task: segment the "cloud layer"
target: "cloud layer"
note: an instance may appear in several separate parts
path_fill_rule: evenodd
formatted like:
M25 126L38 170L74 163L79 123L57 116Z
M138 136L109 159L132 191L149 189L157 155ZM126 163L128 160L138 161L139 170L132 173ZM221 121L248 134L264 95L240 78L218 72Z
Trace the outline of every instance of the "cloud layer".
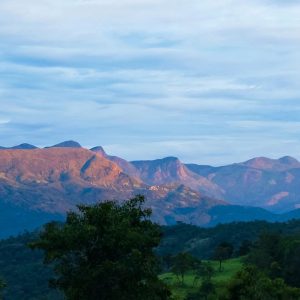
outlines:
M103 145L109 151L129 159L149 159L169 155L179 156L184 161L218 165L262 155L276 157L288 154L300 158L300 144L299 140L300 122L299 112L300 72L300 6L298 1L246 0L199 1L133 0L27 0L1 0L0 6L0 141L5 147L27 141L42 146L73 138L87 146Z

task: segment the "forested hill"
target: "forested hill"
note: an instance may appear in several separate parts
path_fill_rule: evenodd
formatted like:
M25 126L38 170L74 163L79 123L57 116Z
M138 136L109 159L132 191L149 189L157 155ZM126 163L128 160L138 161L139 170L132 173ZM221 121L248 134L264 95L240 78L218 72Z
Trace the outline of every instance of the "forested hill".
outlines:
M217 245L225 241L233 245L234 251L234 256L238 256L242 245L244 241L256 241L259 235L265 232L272 232L284 235L296 235L300 233L300 220L296 220L283 223L268 223L263 221L259 221L243 223L243 222L220 225L213 228L202 228L181 223L173 226L168 226L162 227L163 236L160 245L156 251L159 256L175 255L180 252L188 252L197 257L203 259L211 259L214 251ZM56 300L60 299L60 295L48 287L48 280L53 274L51 269L47 266L43 265L43 252L29 249L27 245L36 239L38 232L25 234L0 241L0 277L4 278L8 286L4 292L5 299L10 300L32 300L41 299Z
M188 252L201 259L210 259L214 250L218 244L225 241L233 245L234 249L234 255L238 256L241 245L246 241L253 242L263 233L273 233L287 235L300 235L300 220L292 220L288 222L282 222L272 223L264 221L242 222L237 222L226 224L222 224L212 228L204 228L182 223L172 226L162 226L163 237L157 252L160 256L171 255L181 252Z

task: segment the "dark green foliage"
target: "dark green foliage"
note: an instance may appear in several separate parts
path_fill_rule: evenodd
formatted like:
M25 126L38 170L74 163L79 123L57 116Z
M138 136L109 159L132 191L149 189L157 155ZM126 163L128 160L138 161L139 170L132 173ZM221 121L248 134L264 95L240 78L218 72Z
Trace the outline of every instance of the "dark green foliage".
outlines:
M200 286L196 292L190 293L187 295L186 300L198 300L202 299L207 300L210 295L214 295L215 293L215 286L210 278L204 278Z
M282 279L275 279L273 280L267 277L264 273L253 266L246 266L242 271L238 272L236 276L228 283L228 293L224 299L233 300L300 300L300 289L290 287L286 285Z
M179 278L180 278L182 285L184 282L184 277L186 273L187 272L192 269L200 263L200 261L188 253L184 253L184 252L176 255L173 259L173 263L172 272Z
M227 259L231 258L233 251L233 246L230 244L226 242L221 242L217 247L214 252L213 259L218 260L219 262L219 270L221 273L222 269L222 262Z
M215 272L215 271L211 263L209 262L201 262L201 264L195 268L195 273L196 277L200 278L211 279Z
M239 223L220 225L215 228L201 228L194 226L182 224L170 227L163 227L164 234L156 253L166 256L163 260L165 269L169 271L173 263L171 258L180 252L188 252L197 257L203 259L212 257L214 249L223 241L227 241L234 245L235 250L233 256L238 255L245 239L253 243L264 232L270 232L274 236L275 244L272 237L266 240L271 242L254 243L249 258L254 259L253 253L257 253L256 259L250 263L256 264L259 269L273 280L279 277L283 278L288 285L298 286L300 265L299 258L300 257L299 240L297 236L300 232L300 221L293 221L286 223L276 223L272 224L260 222ZM37 250L33 251L27 247L27 244L37 239L37 233L28 233L17 237L0 241L0 275L8 285L2 292L6 300L34 300L49 299L56 300L60 299L56 291L49 289L48 284L49 278L54 276L50 267L42 265L43 253ZM202 281L204 277L201 268L194 268L195 272L199 272L199 276ZM275 251L274 244L280 246L279 251ZM281 235L277 244L276 240L276 236L280 233ZM194 286L195 288L200 283L200 279L198 279ZM258 248L260 244L264 246L264 250ZM221 273L213 276L221 276L225 273ZM188 281L187 275L185 279L185 285ZM204 266L206 262L202 262L200 266Z
M266 234L261 235L247 258L247 262L256 265L260 269L272 276L272 265L279 261L281 253L280 247L280 236L277 234L270 234L264 233Z
M215 287L213 283L210 278L205 278L202 283L200 287L199 292L198 292L201 298L208 299L208 296L211 295L215 293Z
M2 299L2 295L1 291L6 287L6 284L4 280L0 278L0 299Z
M43 264L43 252L38 250L32 251L27 245L38 237L36 233L24 233L26 234L0 241L0 273L7 285L2 293L5 300L40 300L45 299L50 300L57 300L62 299L61 295L56 291L48 287L48 279L54 275L51 269Z
M292 286L300 287L300 259L299 255L300 251L300 237L296 236L282 236L274 234L262 234L247 258L247 262L255 265L266 274L272 278L276 278L280 277L284 279L286 283Z
M200 299L207 299L209 295L211 295L215 293L215 287L212 281L212 278L215 273L215 270L210 262L201 262L194 270L195 273L194 286L201 278L202 280L201 284L196 293L190 293L187 298L187 300Z
M34 248L44 249L47 263L54 263L56 273L58 277L52 281L53 286L57 287L63 291L67 299L82 300L103 300L128 300L143 299L160 300L169 298L169 291L157 277L157 261L152 249L159 244L161 235L159 227L150 221L151 210L143 209L144 196L138 196L121 205L110 201L91 206L79 206L79 213L69 213L65 225L52 223L45 226L45 230L40 235L40 239L34 244Z
M6 287L6 284L3 279L0 279L0 290Z
M166 271L170 271L172 266L173 266L173 262L174 256L170 255L171 254L167 254L165 255L160 257L160 260L161 268Z
M162 256L169 255L173 256L180 252L188 252L200 259L210 259L213 255L216 248L221 242L225 241L233 245L234 248L233 257L237 257L246 253L239 253L242 247L246 241L252 243L257 240L259 236L265 232L274 233L279 233L292 236L300 232L300 220L294 220L284 223L269 223L264 221L242 222L235 222L235 223L219 225L212 228L201 228L196 226L180 223L173 226L163 226L163 238L160 245L157 250L157 253ZM249 248L245 251L248 252Z
M251 250L253 246L253 242L252 242L248 240L243 240L238 250L238 256L244 256L248 254Z

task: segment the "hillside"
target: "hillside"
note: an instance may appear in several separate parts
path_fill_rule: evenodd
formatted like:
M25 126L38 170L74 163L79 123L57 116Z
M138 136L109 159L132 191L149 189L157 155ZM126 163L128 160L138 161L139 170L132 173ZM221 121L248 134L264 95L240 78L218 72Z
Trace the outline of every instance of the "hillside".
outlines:
M147 205L153 208L154 214L154 220L162 224L176 223L177 220L189 222L192 218L195 224L202 225L211 221L207 211L217 205L227 205L227 203L207 196L184 185L179 181L156 185L151 185L136 176L131 176L124 171L121 164L117 165L115 157L111 158L98 152L82 148L75 143L67 142L42 149L1 149L0 154L0 203L1 209L0 214L1 236L17 233L26 229L31 229L51 219L62 219L66 212L75 208L79 204L88 204L111 199L120 201L125 200L137 194L144 194L148 200ZM13 226L6 226L13 220Z
M74 141L68 141L41 149L29 144L23 144L9 148L2 148L0 152L0 236L6 236L27 230L31 230L52 219L63 220L66 212L73 209L79 204L88 204L111 199L122 201L139 194L144 194L147 200L146 205L153 209L153 220L161 224L174 224L179 221L202 226L208 226L235 221L265 220L270 221L285 221L300 216L298 208L298 196L300 188L300 162L290 157L284 157L280 159L257 158L241 163L220 167L203 166L192 164L184 164L177 158L171 157L150 161L127 161L119 157L108 155L100 145L89 150Z
M162 239L159 248L155 251L159 257L178 254L180 252L188 252L200 259L204 260L211 259L215 248L220 243L224 241L231 243L234 247L233 259L224 263L224 272L215 275L214 280L220 288L240 267L240 260L235 258L239 255L239 249L244 240L255 242L262 232L279 233L284 236L292 236L300 233L300 221L292 221L285 223L278 223L274 224L260 221L258 222L243 222L221 225L211 228L202 228L186 224L180 224L173 226L166 226L162 227ZM0 240L0 257L5 258L0 260L0 277L4 277L9 286L5 291L5 299L10 300L61 299L60 295L48 287L48 280L53 276L53 272L49 266L43 264L43 252L29 249L27 244L37 239L38 231L3 240ZM192 289L193 274L189 273L186 278L186 285L183 287L176 285L174 275L165 271L161 277L170 282L176 294L184 295L188 291Z
M286 212L300 207L300 162L291 157L283 157L279 159L272 159L260 157L261 158L255 158L245 162L219 167L204 166L193 164L186 164L187 168L201 176L203 176L218 186L223 192L222 199L238 205L255 206L261 207L276 212Z

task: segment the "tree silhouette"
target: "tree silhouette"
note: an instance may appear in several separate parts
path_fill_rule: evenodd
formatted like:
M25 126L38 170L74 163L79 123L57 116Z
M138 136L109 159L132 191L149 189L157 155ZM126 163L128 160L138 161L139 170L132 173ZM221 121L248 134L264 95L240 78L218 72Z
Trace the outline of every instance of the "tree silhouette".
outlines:
M144 196L138 196L122 204L110 201L90 206L81 205L78 212L69 213L65 224L51 223L46 226L39 239L32 247L45 250L45 262L54 264L57 277L52 280L52 285L63 291L67 299L74 300L115 300L148 299L159 300L168 299L171 293L157 276L157 260L152 250L160 243L160 231L158 225L153 224L150 219L151 211L143 208Z
M219 261L219 270L221 273L222 269L222 262L227 259L228 259L232 256L233 250L233 246L230 244L226 242L223 242L219 244L215 250L214 255L214 259Z
M6 283L4 282L5 281L0 278L0 300L2 299L1 292L6 286Z
M180 278L182 285L184 282L184 277L187 271L188 271L193 268L193 267L198 261L198 260L188 253L184 252L181 252L175 256L173 260L174 262L172 269L172 272L179 278Z

